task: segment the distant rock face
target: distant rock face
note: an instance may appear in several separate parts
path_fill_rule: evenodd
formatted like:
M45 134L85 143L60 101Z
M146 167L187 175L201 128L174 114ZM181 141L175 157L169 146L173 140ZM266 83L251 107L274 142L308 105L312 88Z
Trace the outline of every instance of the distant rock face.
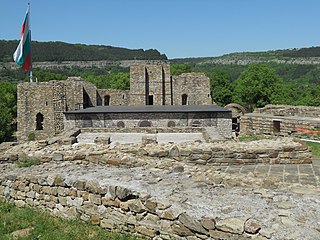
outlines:
M33 62L33 66L34 68L45 69L56 69L68 67L90 68L94 67L99 68L103 68L114 65L117 66L125 67L129 67L133 65L148 64L162 64L168 62L164 60L126 60L116 61L104 60L102 61L67 61L57 62L51 61L53 62ZM5 64L0 66L0 71L2 66L2 68L16 69L20 68L17 64L13 63L3 63Z

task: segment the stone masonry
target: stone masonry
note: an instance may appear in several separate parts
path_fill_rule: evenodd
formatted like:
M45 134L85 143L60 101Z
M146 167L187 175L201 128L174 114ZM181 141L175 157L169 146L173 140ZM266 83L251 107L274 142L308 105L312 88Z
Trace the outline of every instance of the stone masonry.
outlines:
M293 106L279 105L268 105L263 108L257 109L252 113L248 113L241 116L240 123L241 128L240 133L243 135L275 135L286 136L294 134L302 130L318 130L320 127L320 107Z
M98 138L95 144L71 143L66 137L75 138L79 131L64 135L59 138L18 144L0 144L0 199L13 203L19 207L28 206L47 211L54 215L69 219L77 218L109 230L118 230L137 233L153 240L161 240L176 239L180 240L223 239L258 239L265 240L302 239L311 240L319 238L319 190L317 185L285 183L286 177L276 173L281 167L289 173L294 165L287 164L275 166L260 164L239 165L237 174L231 170L236 170L235 165L212 165L212 158L234 159L234 164L239 164L239 159L250 158L255 154L259 158L273 159L276 153L282 158L310 159L310 152L303 143L286 138L256 141L248 143L229 142L213 143L156 144L153 139L145 139L142 144L115 145L111 147L108 142ZM18 168L13 162L23 161L23 158L38 158L43 164L26 168ZM301 178L305 177L308 164L296 164ZM318 177L320 168L315 165L313 173ZM258 169L267 168L264 175L258 175ZM3 160L4 155L10 156L11 159ZM13 154L17 155L14 160Z
M77 77L73 77L69 78L65 81L55 81L36 83L22 83L18 85L18 97L17 101L18 117L17 116L18 127L17 138L20 140L26 140L29 138L42 139L46 137L53 136L65 130L64 123L64 113L77 110L98 106L126 106L149 105L207 105L212 103L209 79L205 75L198 73L193 73L185 74L172 78L170 74L170 64L160 64L156 65L132 65L130 69L130 80L131 90L98 89L93 84L86 82L82 79Z

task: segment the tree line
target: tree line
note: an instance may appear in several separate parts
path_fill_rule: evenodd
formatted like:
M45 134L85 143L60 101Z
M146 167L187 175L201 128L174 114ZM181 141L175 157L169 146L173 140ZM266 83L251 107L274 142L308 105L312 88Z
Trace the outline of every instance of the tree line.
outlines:
M178 75L191 71L203 72L210 78L211 90L214 102L220 106L224 106L232 102L239 103L251 111L255 108L264 106L267 104L277 104L300 105L320 106L320 66L299 65L295 67L293 65L265 64L254 64L246 66L234 65L199 65L171 64L171 75ZM46 70L40 69L35 69L34 76L38 81L63 80L70 76L80 76L84 79L93 83L100 89L106 88L121 89L126 90L130 89L130 83L129 68L125 68L118 66L111 66L103 69L99 68L67 68ZM13 83L0 81L0 142L9 140L12 135L12 130L11 126L16 116L16 87L17 79ZM27 74L25 72L22 81L29 81ZM15 70L16 75L22 72L19 70Z
M190 65L182 64L172 65L172 73L178 73L195 71L199 72L203 72L210 78L211 90L214 102L219 105L224 106L232 102L239 103L251 111L255 108L264 106L268 104L306 105L307 106L320 106L320 66L314 65L300 65L278 64L273 63L271 64L253 64L244 66L242 65L218 65L214 64L202 65Z
M109 60L113 61L124 60L166 60L167 58L165 54L161 54L158 50L154 49L145 50L141 49L131 49L116 47L100 45L71 44L62 42L42 42L32 41L32 58L34 62L53 61L90 61ZM0 62L12 62L12 55L17 47L19 42L16 40L0 40Z

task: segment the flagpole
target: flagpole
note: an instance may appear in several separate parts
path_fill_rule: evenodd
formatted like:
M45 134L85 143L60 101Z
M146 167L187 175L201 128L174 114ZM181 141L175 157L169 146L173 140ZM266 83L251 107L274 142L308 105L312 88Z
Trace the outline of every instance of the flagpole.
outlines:
M31 29L31 19L30 4L30 0L28 0L29 16L29 23L30 39L30 82L33 82L33 73L32 69L33 71L32 64L32 44Z

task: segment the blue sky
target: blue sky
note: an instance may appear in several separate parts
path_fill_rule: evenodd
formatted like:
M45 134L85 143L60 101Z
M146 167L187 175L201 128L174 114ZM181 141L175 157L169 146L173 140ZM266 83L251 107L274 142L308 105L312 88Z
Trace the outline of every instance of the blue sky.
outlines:
M33 41L59 41L75 43L107 45L137 49L147 49L154 48L165 54L170 58L214 56L235 52L252 51L259 51L316 46L320 46L320 0L315 0L31 0L31 20ZM19 38L20 27L24 18L27 6L27 0L0 0L0 39L10 40Z

